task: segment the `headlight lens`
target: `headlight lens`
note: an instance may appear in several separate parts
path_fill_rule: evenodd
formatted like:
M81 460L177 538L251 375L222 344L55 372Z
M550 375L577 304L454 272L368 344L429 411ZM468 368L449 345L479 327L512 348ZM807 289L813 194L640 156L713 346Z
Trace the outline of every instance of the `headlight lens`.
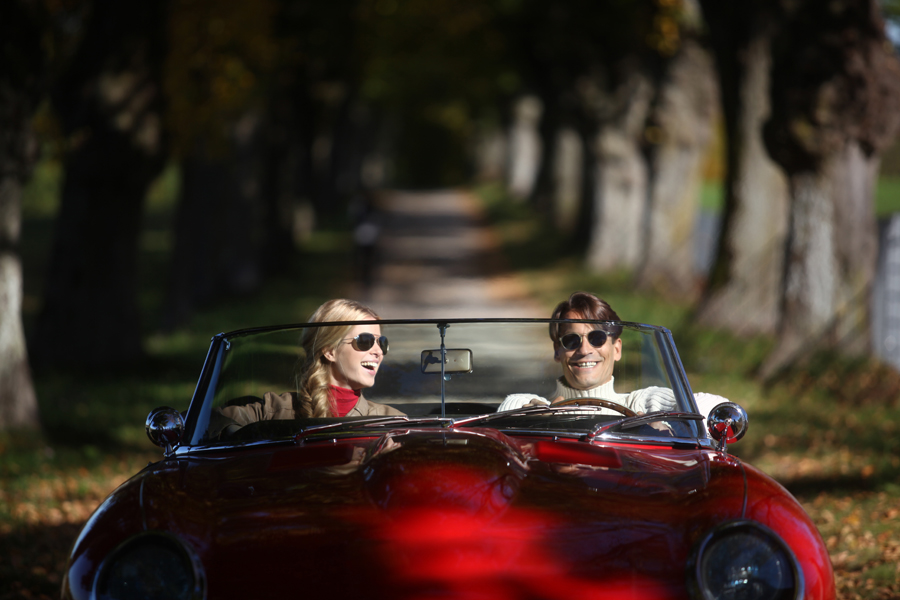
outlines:
M96 600L128 600L133 599L156 600L198 600L203 598L203 584L199 563L180 542L171 536L160 534L147 534L133 538L113 552L100 571L96 587Z
M776 534L759 524L750 522L731 523L712 532L700 545L694 563L694 577L699 588L698 597L713 600L791 600L802 596L802 579L793 555Z

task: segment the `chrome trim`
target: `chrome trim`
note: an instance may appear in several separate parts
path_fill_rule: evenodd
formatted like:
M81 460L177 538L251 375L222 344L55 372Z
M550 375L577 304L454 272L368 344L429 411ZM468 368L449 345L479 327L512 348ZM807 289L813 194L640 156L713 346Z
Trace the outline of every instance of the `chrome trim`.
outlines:
M668 328L658 327L659 331L657 334L659 338L658 343L659 347L665 349L665 353L663 356L663 361L673 377L677 377L677 382L673 381L673 387L677 385L682 393L684 398L695 413L701 414L696 404L693 392L675 343L673 334ZM698 433L700 438L705 437L706 433L700 423L696 423L692 425L694 431Z
M194 440L197 422L202 411L205 397L205 391L208 386L211 373L211 363L215 358L218 352L219 340L224 337L223 332L212 337L198 380L191 398L185 420L185 441L189 446Z
M715 538L730 535L731 531L744 528L755 529L762 533L769 538L782 549L790 561L795 584L793 600L801 600L805 594L805 581L797 559L792 550L777 533L765 525L756 521L742 519L719 524L711 529L695 546L690 555L687 562L687 585L690 596L695 600L718 600L708 594L703 587L700 567L704 553L709 545Z
M367 324L390 325L419 324L448 325L459 324L498 323L534 323L538 324L565 323L587 323L610 322L614 321L600 321L592 319L558 319L536 318L452 318L450 319L386 319L371 321L337 321L317 323L300 323L240 329L218 334L216 338L222 337L233 338L248 335L283 330L313 328L337 326ZM613 322L623 326L643 329L647 331L668 331L665 327L621 320Z
M625 437L617 437L613 435L605 435L594 439L591 443L642 444L649 444L678 449L714 449L712 441L706 438L640 437L631 436ZM205 454L230 451L242 449L281 445L296 445L292 438L279 438L281 439L264 440L218 445L207 445L187 447L182 446L175 450L175 457L190 458ZM575 441L583 441L586 435L584 432L503 428L496 430L506 435L536 437L546 437L556 441L560 439L569 439ZM363 431L358 430L336 434L332 431L323 439L305 438L305 443L316 443L326 440L369 437L379 437L388 433L395 435L405 434L411 428L399 427L389 432ZM446 431L445 429L433 428L434 431ZM456 429L461 432L466 429Z
M185 427L184 420L179 411L169 407L158 407L149 413L145 422L145 431L151 442L164 449L164 454L167 458L172 455L175 447L179 445L183 439Z
M226 352L230 349L230 343L223 334L218 334L213 340L203 371L201 381L196 388L194 397L191 402L191 408L193 408L195 401L199 400L199 406L196 417L192 423L193 429L186 430L190 437L188 438L191 445L199 442L198 436L205 435L212 409L212 396L215 392L215 388L225 357ZM189 416L194 414L189 408Z
M707 428L709 436L717 442L717 450L723 453L727 453L727 444L739 441L745 434L749 426L749 419L745 410L739 405L733 402L724 402L715 406L709 413L707 417ZM732 434L732 438L725 435L730 427Z

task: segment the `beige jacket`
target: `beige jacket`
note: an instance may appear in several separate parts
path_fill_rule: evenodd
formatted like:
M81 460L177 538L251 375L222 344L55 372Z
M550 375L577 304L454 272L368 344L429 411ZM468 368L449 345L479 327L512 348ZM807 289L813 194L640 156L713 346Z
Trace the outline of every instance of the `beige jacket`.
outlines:
M288 392L281 394L267 392L262 401L257 400L241 405L226 406L220 410L222 414L241 426L258 421L269 420L285 420L298 418L294 406L296 392ZM346 416L350 417L392 415L403 415L404 413L388 405L367 401L361 394L358 401Z

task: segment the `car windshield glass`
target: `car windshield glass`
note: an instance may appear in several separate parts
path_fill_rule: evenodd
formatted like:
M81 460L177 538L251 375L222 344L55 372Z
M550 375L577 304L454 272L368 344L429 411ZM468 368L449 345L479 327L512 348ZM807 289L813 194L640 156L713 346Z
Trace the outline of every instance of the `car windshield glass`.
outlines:
M187 418L187 445L210 446L293 438L317 432L355 432L392 427L484 427L535 432L572 432L581 435L635 413L695 411L666 329L625 323L530 320L510 321L476 320L470 321L374 321L242 331L216 337ZM693 419L677 419L668 425L667 436L696 437L700 433ZM662 432L662 428L620 427L608 429L625 438ZM549 335L551 323L568 336L554 347Z

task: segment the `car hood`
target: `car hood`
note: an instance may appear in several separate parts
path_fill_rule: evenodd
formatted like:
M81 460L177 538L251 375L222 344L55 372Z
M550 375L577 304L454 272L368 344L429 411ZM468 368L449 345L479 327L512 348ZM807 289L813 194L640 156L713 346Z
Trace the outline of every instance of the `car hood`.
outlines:
M528 592L544 598L570 597L572 593L603 589L608 596L621 587L623 597L680 597L684 589L684 566L695 540L716 523L740 517L745 496L741 463L727 456L697 449L625 445L597 445L546 438L510 438L492 429L395 431L382 436L317 442L288 447L251 448L202 457L184 457L159 463L140 475L142 518L145 529L175 531L201 558L209 574L210 597L252 592L263 578L288 592L300 586L323 585L340 595L365 594L371 597L374 589L416 595L427 589L455 590L496 585L512 594ZM545 581L554 581L552 589L543 589Z

